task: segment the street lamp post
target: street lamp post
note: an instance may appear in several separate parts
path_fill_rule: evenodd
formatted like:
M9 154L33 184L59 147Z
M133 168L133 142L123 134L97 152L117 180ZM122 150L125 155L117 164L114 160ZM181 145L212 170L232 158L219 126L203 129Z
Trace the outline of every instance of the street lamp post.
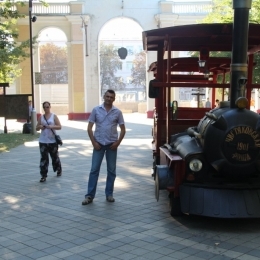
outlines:
M35 108L34 97L34 86L33 69L33 59L32 42L32 1L34 0L29 0L29 30L30 36L29 34L30 42L30 58L31 74L31 84L32 100L32 108Z
M34 89L34 85L33 68L33 57L32 38L32 22L35 22L36 20L36 16L32 17L32 1L34 0L29 0L29 30L30 36L29 34L30 40L30 55L31 73L31 85L32 99L32 103L31 122L31 132L33 135L36 134L36 120L37 122L35 107Z

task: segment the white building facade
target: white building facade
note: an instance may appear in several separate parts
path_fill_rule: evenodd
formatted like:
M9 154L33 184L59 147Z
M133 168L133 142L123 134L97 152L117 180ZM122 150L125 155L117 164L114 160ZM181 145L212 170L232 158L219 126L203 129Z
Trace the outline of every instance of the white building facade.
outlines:
M64 32L67 38L68 58L68 111L69 119L75 120L80 119L87 119L95 105L102 103L102 99L99 76L99 37L103 27L111 20L124 17L132 20L140 26L143 31L165 27L197 23L203 19L210 10L212 1L169 1L147 0L138 1L128 0L87 0L85 1L75 1L59 3L49 3L49 7L43 7L40 3L33 2L33 14L38 16L37 22L33 24L33 35L39 34L43 30L49 27L53 27L58 28ZM16 81L16 94L30 92L30 77L29 68L30 62L28 61L21 64L26 68L21 78ZM45 100L41 100L40 84L34 84L35 106L37 112L41 112L41 103ZM33 62L34 64L34 73L40 72L38 48L34 50ZM25 36L28 29L28 17L19 21L20 30ZM154 100L148 98L145 104L145 112L150 115L154 107ZM157 53L148 53L146 58L147 66L156 60ZM146 89L148 89L149 82L154 76L147 73ZM132 28L125 28L126 31ZM175 56L180 55L176 52Z

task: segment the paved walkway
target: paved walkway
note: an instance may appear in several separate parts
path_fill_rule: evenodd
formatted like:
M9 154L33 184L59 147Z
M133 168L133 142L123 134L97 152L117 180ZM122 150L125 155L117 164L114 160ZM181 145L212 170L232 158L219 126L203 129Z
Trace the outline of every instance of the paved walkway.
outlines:
M68 121L61 116L63 129L59 132L65 142L60 151L63 169L63 176L58 178L50 169L46 183L40 183L39 164L39 154L37 141L27 143L0 155L0 259L12 259L23 260L27 259L54 260L60 259L71 260L87 259L94 260L117 259L126 260L130 259L167 260L183 259L188 260L208 259L215 260L226 260L230 259L253 260L260 259L260 220L226 220L189 216L174 218L170 216L168 208L168 200L166 192L160 191L160 199L157 203L154 196L154 182L150 175L152 162L151 149L151 119L146 119L144 114L125 114L127 133L119 149L117 176L115 187L115 203L106 202L104 193L105 185L105 165L103 165L97 191L97 196L92 204L85 206L81 205L86 189L91 159L92 147L86 133L87 122ZM22 131L22 123L13 122L9 126L9 130Z

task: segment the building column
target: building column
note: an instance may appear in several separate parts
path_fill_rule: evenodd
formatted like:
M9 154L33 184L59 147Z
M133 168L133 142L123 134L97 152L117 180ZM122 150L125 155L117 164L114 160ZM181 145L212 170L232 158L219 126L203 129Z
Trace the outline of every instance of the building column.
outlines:
M34 69L33 67L34 77L34 102L36 113L42 113L42 105L41 105L43 101L41 99L41 84L38 84L40 83L36 81L36 75L34 75L38 72L40 72L40 55L39 46L38 44L34 46L33 53L33 61Z
M70 39L72 39L68 45L68 76L69 80L68 84L69 94L69 109L68 120L75 120L86 119L85 106L85 79L84 75L85 71L84 61L85 57L84 38L82 32L82 20L80 16L68 16L67 18L70 23L71 35Z

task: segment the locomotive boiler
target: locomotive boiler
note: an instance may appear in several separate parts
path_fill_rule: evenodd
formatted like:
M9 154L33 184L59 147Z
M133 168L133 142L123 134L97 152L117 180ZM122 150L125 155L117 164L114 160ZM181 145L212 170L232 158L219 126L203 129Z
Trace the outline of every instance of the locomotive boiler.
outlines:
M246 109L247 101L245 98L238 98L236 104L236 108L230 109L229 102L222 102L220 107L206 113L205 117L201 120L197 127L191 127L185 132L179 134L173 135L170 145L170 149L171 155L179 155L185 163L183 181L180 186L180 191L179 195L180 199L181 211L185 213L195 214L218 217L257 217L260 213L259 201L260 183L260 137L256 128L259 117L256 113ZM160 176L156 179L159 181Z
M171 215L175 216L183 213L222 218L260 218L260 132L259 115L248 108L252 89L258 89L260 85L251 83L254 65L254 54L260 50L260 38L259 34L260 26L255 24L249 24L249 11L251 7L251 0L237 0L233 2L234 14L233 24L205 24L178 26L143 32L144 48L148 51L157 51L157 60L149 70L154 71L155 79L150 82L149 90L150 98L155 98L155 105L153 135L153 176L155 180L155 194L158 201L159 197L159 190L167 190L169 194ZM173 91L175 87L214 88L229 88L229 100L220 102L220 107L210 109L206 108L188 109L177 108L176 102L172 102ZM173 51L197 51L201 54L199 58L171 58ZM211 51L228 51L232 53L231 59L210 57ZM218 74L230 73L230 85L217 82ZM207 64L205 68L198 68L198 61L203 61ZM205 76L206 72L212 75L211 81ZM193 71L199 71L194 75Z

